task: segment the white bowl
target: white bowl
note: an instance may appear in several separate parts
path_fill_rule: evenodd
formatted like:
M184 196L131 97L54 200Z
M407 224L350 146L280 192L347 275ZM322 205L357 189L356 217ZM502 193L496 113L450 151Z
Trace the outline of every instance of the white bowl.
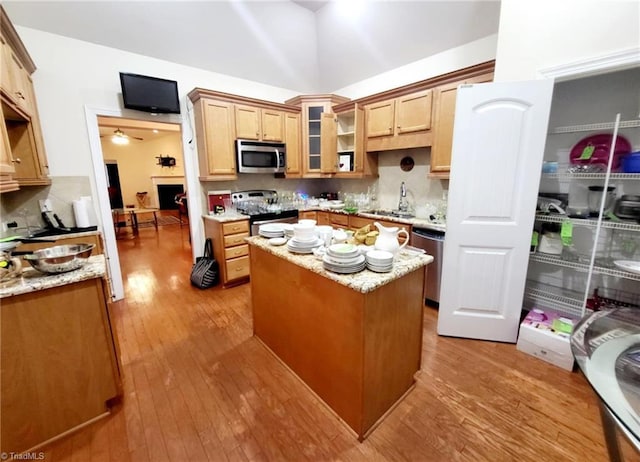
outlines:
M300 219L297 224L300 226L304 227L308 227L312 228L316 226L316 220L310 219Z

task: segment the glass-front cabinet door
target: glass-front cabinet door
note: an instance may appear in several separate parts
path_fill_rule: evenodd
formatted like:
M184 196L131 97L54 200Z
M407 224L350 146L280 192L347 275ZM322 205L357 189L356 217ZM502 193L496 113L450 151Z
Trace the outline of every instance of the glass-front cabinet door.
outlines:
M327 160L323 161L322 136L322 124L323 114L333 113L332 106L348 101L348 98L335 95L302 95L286 101L286 104L300 106L302 115L302 176L308 178L316 178L330 176L330 173L324 172L322 167L327 165Z

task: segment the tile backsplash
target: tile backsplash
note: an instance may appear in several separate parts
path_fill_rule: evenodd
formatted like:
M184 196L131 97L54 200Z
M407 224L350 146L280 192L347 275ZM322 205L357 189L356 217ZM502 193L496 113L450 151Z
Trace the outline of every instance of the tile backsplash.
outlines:
M17 191L0 195L0 214L3 222L17 221L18 228L11 228L6 231L0 230L2 236L25 233L28 226L32 229L45 227L40 211L39 200L49 199L52 205L52 209L67 226L75 226L75 220L72 205L72 201L82 196L91 196L91 188L89 176L71 176L67 177L59 176L51 178L51 185L40 187L24 187Z

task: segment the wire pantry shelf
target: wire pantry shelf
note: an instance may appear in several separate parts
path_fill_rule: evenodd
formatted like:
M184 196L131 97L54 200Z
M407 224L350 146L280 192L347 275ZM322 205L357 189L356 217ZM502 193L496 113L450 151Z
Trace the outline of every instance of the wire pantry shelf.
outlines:
M546 284L542 284L529 280L525 292L525 297L536 302L541 305L550 307L556 311L574 315L581 316L584 304L583 295L579 294L575 291L571 291Z
M535 219L541 222L562 223L568 220L575 224L590 227L596 227L598 222L595 218L591 219L569 218L565 215L537 213ZM636 223L629 221L622 221L602 220L601 228L616 229L640 232L640 223Z
M605 287L599 287L594 290L594 296L589 300L589 304L593 309L598 310L620 307L629 307L640 308L640 294L626 291L618 289L614 289Z
M548 179L564 179L568 180L577 179L605 179L607 173L599 172L595 173L569 172L560 172L556 173L543 173L541 178ZM610 179L621 180L640 180L640 173L610 173Z
M530 255L530 261L532 261L549 264L562 267L571 268L580 271L588 272L589 268L589 264L565 260L557 256L537 253ZM602 266L593 266L593 273L619 277L636 281L640 281L640 274L632 273Z
M603 123L598 123L567 126L556 127L549 132L551 134L556 134L571 133L592 131L605 130L613 130L615 122L607 122ZM619 125L619 129L634 128L640 127L640 119L636 120L621 121Z

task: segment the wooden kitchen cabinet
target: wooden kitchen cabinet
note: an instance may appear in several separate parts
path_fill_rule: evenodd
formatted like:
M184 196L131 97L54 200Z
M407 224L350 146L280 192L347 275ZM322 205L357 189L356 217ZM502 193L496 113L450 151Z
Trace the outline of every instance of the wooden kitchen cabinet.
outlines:
M433 137L430 162L430 177L439 178L449 178L451 163L451 159L453 132L457 91L458 85L488 82L493 81L493 72L489 72L481 75L469 77L458 81L445 84L440 86L435 89L434 106L434 124Z
M194 102L194 116L196 129L200 175L199 176L200 181L233 180L237 179L235 152L234 106L232 103L205 98L202 98Z
M364 131L364 107L352 101L333 106L334 114L328 113L322 114L321 130L322 140L322 154L321 169L323 173L332 173L334 178L354 178L375 177L378 173L377 155L365 152Z
M328 151L323 149L325 141L322 135L322 128L323 114L333 113L332 106L348 101L348 98L330 94L326 95L303 95L287 100L287 104L301 107L302 121L302 177L313 178L330 177L335 170L335 155L326 157Z
M317 223L317 213L319 212L313 211L302 211L300 212L299 213L299 219L309 219L316 220Z
M5 123L0 123L0 193L14 191L19 189L19 184L13 177L15 173L15 169L7 129ZM2 105L0 105L0 115L3 115ZM4 115L2 118L4 122Z
M1 48L0 95L2 107L2 127L0 131L2 150L0 161L0 192L12 191L21 186L50 185L48 164L42 136L39 117L31 75L36 68L27 51L4 11L0 6L0 19L1 26L0 44Z
M229 286L248 281L250 273L248 250L248 246L244 239L249 236L249 223L248 219L243 219L227 222L222 222L212 219L204 218L205 230L205 236L212 239L213 245L214 258L218 261L220 273L220 280L223 286Z
M106 415L113 400L122 394L121 373L117 337L109 311L106 282L103 278L95 278L51 288L3 298L0 309L2 313L1 337L1 451L20 453L86 424L95 419Z
M301 154L302 150L301 135L301 117L299 113L285 113L285 133L286 155L286 177L301 177Z
M235 105L235 121L236 135L238 139L245 139L266 141L281 142L284 140L284 114L280 111L265 109L244 105Z
M432 95L432 90L429 89L366 105L365 108L367 151L377 151L426 146L430 144L429 130L431 129Z
M300 115L300 108L288 105L199 88L195 88L188 95L194 105L194 116L196 124L196 133L201 181L224 181L237 179L237 168L235 143L236 139L248 139L275 142L285 141L285 136L294 144L300 135L295 133L295 123L289 119L290 115ZM296 148L292 145L293 167L296 168L295 164Z

